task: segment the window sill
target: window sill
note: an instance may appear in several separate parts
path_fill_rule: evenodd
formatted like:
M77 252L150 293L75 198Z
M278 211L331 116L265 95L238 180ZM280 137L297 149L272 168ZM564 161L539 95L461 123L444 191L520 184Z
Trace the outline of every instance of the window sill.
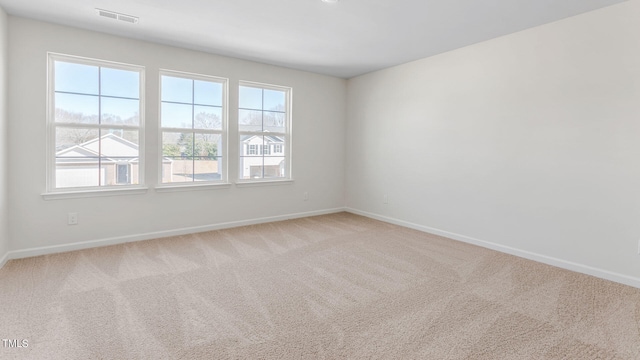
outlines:
M169 185L162 185L155 187L155 191L160 193L169 192L190 191L211 190L224 189L228 188L233 184L227 183L218 183L214 184L191 184Z
M238 181L234 184L238 187L244 187L263 186L267 186L286 185L293 184L294 180L292 179L285 179L283 180L264 180L242 181Z
M148 191L148 187L136 187L134 188L131 187L127 188L107 189L91 190L69 191L64 191L48 192L41 194L44 200L55 200L68 199L81 198L102 197L109 196L132 195L139 195L144 194Z

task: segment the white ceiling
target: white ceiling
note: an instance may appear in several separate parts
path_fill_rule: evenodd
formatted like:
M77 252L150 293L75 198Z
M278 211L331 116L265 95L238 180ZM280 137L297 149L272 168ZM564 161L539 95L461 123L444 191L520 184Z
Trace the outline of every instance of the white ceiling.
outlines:
M173 45L234 57L346 78L433 55L624 1L620 0L342 0L332 5L318 0L0 0L0 6L10 14L139 39ZM134 25L97 16L95 7L140 17L139 23Z

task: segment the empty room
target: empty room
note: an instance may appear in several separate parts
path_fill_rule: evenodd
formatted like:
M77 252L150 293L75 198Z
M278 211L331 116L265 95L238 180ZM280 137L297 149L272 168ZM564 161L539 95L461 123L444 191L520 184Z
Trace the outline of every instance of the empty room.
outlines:
M640 359L640 0L397 0L256 0L212 1L0 0L0 359Z

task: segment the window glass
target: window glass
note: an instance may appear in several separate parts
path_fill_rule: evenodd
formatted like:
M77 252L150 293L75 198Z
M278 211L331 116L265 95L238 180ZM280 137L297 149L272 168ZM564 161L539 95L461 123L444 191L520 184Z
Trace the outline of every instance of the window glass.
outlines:
M239 178L243 180L256 180L274 178L290 178L288 161L287 144L290 140L289 126L290 120L289 106L291 89L283 87L268 85L266 86L242 82L239 89L239 99L238 120L240 157L239 162Z
M224 107L226 80L202 75L193 76L180 73L164 71L161 77L161 128L162 138L161 183L218 182L225 180L223 148L226 135L226 123Z
M49 58L51 72L50 103L51 142L53 149L52 172L48 174L48 189L98 188L122 185L135 185L141 183L141 154L139 148L143 134L141 112L142 105L141 86L143 75L143 68L138 66L116 64L104 61L71 57L51 54Z

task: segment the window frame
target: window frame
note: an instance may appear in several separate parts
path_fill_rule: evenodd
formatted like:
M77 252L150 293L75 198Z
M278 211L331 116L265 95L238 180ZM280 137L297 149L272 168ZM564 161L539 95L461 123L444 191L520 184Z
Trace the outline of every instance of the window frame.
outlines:
M292 167L292 121L293 87L287 86L270 84L252 81L240 80L237 88L238 102L235 110L239 112L236 120L238 148L240 151L236 159L238 167L236 174L236 185L243 186L259 185L261 183L291 183L293 180ZM240 107L240 87L249 87L258 88L262 90L268 90L281 91L285 93L285 118L284 122L285 126L285 133L258 131L244 131L240 130L240 118L239 114L240 110L258 110L256 109L246 109ZM263 177L246 179L242 178L243 167L242 155L242 135L249 135L266 136L266 134L283 137L285 146L281 156L285 161L285 175L282 177L264 177L264 164L263 167ZM260 156L264 157L263 150L264 143L258 146L258 151ZM270 111L262 108L261 112ZM273 155L272 150L269 155ZM265 107L263 102L262 107Z
M138 194L145 193L147 189L145 178L145 118L145 74L146 70L144 66L113 61L51 52L47 52L47 90L46 99L47 103L46 124L46 190L43 196L45 200L68 198L129 194ZM55 117L55 97L56 93L55 74L55 62L62 62L113 69L137 72L139 76L139 89L138 106L139 122L137 126L118 124L83 124L77 128L104 129L115 129L133 130L138 132L138 184L122 184L74 187L56 187L56 131L58 127L74 128L72 123L57 123Z
M158 76L158 179L156 189L162 191L169 191L173 189L178 189L195 188L199 189L222 186L228 186L229 154L229 144L228 107L229 79L217 76L166 69L159 69ZM221 113L222 111L221 130L195 129L192 124L192 128L174 128L162 126L162 76L167 76L185 79L194 81L196 80L220 83L222 86ZM194 134L220 134L222 143L222 156L220 169L222 177L218 180L202 181L168 182L163 182L163 133L166 132L190 132ZM196 106L197 104L191 102L190 106Z

